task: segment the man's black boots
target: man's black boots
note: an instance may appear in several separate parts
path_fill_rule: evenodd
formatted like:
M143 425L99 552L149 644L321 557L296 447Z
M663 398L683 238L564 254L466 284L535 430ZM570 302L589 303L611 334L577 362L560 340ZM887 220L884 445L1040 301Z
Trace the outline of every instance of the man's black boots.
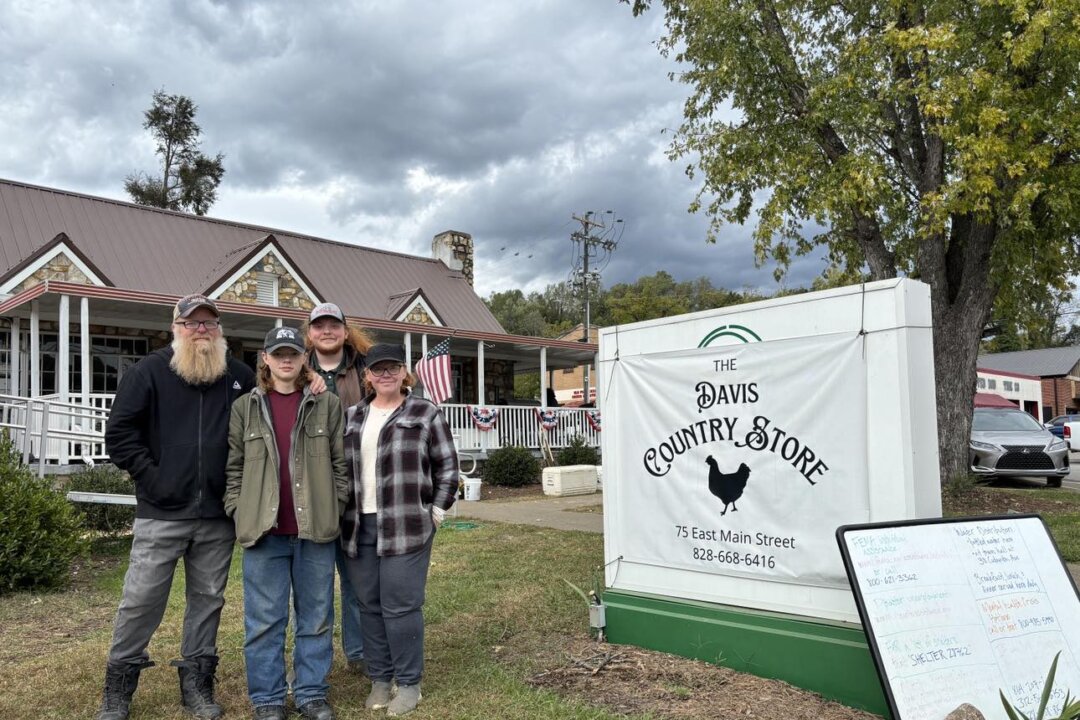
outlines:
M138 684L140 672L144 669L153 666L152 662L137 664L107 664L102 703L95 720L128 720L131 701Z
M178 668L182 704L187 711L200 720L217 720L223 716L223 710L214 700L215 673L218 662L216 655L180 661L172 661L172 665Z

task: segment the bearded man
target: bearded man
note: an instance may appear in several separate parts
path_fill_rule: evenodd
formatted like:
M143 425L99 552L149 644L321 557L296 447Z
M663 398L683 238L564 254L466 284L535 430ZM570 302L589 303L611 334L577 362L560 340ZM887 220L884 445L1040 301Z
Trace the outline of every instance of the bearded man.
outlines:
M151 353L125 373L116 394L105 433L106 446L112 462L130 473L135 483L137 501L133 543L107 663L103 701L96 720L126 720L141 670L151 666L147 647L164 614L177 561L184 558L186 601L181 648L182 660L171 663L179 668L182 705L198 719L211 720L221 717L223 711L214 701L215 670L218 662L216 640L235 536L233 522L225 514L223 503L230 412L233 401L254 388L254 372L244 364L229 358L215 302L199 294L182 298L174 308L172 346Z

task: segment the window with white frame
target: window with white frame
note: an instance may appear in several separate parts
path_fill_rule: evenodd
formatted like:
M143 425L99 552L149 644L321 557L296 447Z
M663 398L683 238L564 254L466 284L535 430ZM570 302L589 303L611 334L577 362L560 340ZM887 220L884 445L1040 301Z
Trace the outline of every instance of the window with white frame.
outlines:
M91 393L114 393L125 372L149 353L149 340L143 337L105 336L91 336ZM56 334L41 334L41 373L40 392L45 395L58 392L57 369L59 340ZM81 393L81 349L79 339L74 336L69 344L68 383L69 394Z
M11 328L0 328L0 393L9 393L11 388L10 380L11 374Z

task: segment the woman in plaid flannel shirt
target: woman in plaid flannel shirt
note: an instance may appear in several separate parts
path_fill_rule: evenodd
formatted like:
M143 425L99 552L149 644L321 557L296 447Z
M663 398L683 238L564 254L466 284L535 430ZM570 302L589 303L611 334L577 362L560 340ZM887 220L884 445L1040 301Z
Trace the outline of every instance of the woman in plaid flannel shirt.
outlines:
M403 346L379 343L368 351L364 376L366 398L346 412L345 450L350 476L350 493L342 523L342 546L347 557L346 570L361 607L361 629L372 688L365 704L368 709L387 708L389 716L403 715L413 710L421 699L420 686L423 670L423 606L428 568L434 532L455 500L459 479L458 459L451 431L440 409L428 400L413 397L408 391L414 381L405 364Z

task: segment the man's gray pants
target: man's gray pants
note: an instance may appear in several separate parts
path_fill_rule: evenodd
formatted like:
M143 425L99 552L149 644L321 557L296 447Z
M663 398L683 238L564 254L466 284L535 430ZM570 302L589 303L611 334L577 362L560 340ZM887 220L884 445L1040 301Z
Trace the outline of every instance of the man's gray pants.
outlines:
M177 562L180 558L184 559L186 602L181 648L182 658L190 659L217 655L216 640L235 539L234 523L229 519L191 520L163 520L139 518L134 521L134 537L121 600L116 617L108 662L112 665L142 664L149 660L148 645L164 615Z

